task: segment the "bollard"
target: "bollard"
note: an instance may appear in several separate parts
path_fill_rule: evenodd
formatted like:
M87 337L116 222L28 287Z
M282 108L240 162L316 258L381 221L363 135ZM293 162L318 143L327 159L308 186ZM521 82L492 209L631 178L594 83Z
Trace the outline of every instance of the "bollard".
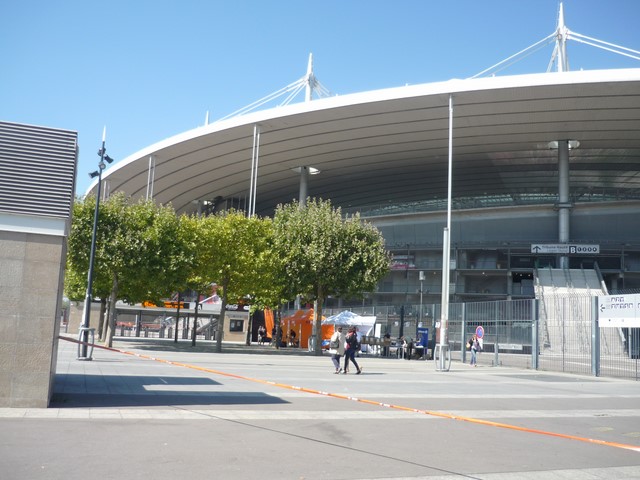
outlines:
M85 346L81 343L78 344L78 353L77 360L92 361L93 346L94 342L95 328L85 327L80 327L79 330L78 342L84 342L85 332L87 335L87 341L88 345L87 356L85 357L82 356L82 347Z
M448 345L437 344L435 350L434 354L434 358L436 365L436 371L449 371L451 363L451 352Z

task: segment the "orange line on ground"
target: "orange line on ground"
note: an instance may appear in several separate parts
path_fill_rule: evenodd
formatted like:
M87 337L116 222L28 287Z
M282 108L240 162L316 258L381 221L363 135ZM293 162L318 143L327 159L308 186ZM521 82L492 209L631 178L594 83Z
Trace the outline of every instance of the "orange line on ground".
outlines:
M455 415L442 412L424 410L390 404L339 394L274 382L230 373L208 368L170 361L159 358L110 347L87 343L87 345L97 348L159 362L219 375L273 386L286 389L347 400L404 411L408 411L416 413L494 427L561 438L634 451L640 453L640 446L619 443L535 429L497 422ZM61 336L57 338L79 344L86 344L82 342L66 337Z

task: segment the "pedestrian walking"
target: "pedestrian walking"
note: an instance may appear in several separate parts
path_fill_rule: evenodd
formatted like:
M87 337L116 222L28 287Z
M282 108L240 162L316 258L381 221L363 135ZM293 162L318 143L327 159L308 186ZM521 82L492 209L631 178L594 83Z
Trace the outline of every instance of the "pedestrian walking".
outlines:
M329 353L331 354L331 358L335 368L335 374L342 373L342 369L340 366L340 359L345 353L345 336L343 332L342 326L338 326L336 330L330 339L329 348ZM345 361L346 364L346 358Z
M357 336L356 327L350 327L345 339L345 357L343 373L346 374L348 373L348 369L349 361L351 361L356 368L356 374L361 374L361 369L355 359L355 356L360 346Z

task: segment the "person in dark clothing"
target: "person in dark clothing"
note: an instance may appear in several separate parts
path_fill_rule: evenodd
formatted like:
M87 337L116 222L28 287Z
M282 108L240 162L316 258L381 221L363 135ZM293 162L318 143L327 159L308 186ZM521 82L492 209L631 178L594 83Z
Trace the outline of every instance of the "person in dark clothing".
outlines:
M350 327L345 341L346 345L344 368L343 370L344 374L348 373L349 360L351 361L356 368L356 374L361 374L361 369L355 359L355 355L359 348L359 342L357 337L357 333L355 327Z

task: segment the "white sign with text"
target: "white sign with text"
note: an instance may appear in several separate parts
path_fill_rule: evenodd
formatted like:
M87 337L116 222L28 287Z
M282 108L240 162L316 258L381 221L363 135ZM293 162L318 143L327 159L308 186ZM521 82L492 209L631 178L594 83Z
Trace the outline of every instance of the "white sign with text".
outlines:
M635 328L640 327L640 294L632 294L628 295L620 295L598 296L598 309L599 327Z

